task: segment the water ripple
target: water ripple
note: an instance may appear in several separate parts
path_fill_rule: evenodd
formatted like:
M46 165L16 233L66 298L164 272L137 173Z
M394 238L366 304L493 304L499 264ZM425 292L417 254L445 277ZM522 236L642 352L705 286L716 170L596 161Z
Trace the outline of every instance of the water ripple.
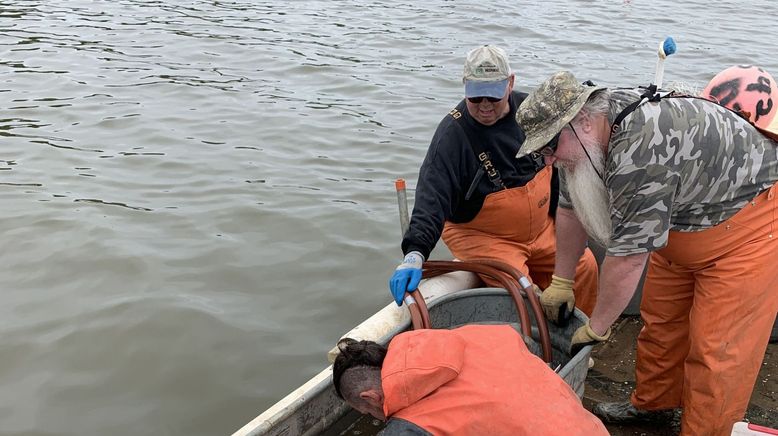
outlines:
M494 42L509 50L519 89L531 89L553 71L564 68L602 84L620 86L647 83L653 75L658 41L672 34L680 51L666 62L666 80L704 83L717 71L736 63L756 63L778 75L778 64L764 33L773 26L770 1L711 4L704 0L640 2L636 1L482 2L464 9L451 0L354 2L345 0L298 2L232 0L216 1L4 1L0 10L0 193L3 197L1 275L5 303L0 306L0 384L0 434L20 434L228 434L320 369L334 339L389 301L385 283L399 258L395 177L408 179L411 199L419 165L438 121L461 99L462 58L471 47ZM445 247L438 247L434 255L446 257Z

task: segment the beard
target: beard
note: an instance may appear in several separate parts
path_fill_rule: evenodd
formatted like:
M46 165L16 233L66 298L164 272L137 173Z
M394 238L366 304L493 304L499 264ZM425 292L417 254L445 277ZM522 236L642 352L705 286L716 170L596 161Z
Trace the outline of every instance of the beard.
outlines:
M576 215L590 238L594 240L603 247L607 247L611 236L610 200L604 182L596 172L604 175L605 163L605 158L602 147L589 139L582 137L582 141L591 158L591 164L585 155L573 165L568 164L562 166L566 173L567 188Z

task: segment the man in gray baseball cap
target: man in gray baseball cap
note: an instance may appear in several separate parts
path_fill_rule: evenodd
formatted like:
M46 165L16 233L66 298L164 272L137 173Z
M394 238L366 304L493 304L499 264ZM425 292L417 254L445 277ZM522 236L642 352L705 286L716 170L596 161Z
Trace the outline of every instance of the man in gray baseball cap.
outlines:
M562 169L559 204L556 219L558 245L554 274L568 278L589 238L598 241L607 251L600 270L599 296L589 322L573 333L571 351L609 339L612 324L628 304L648 263L640 310L644 324L637 341L636 387L629 401L597 404L592 411L608 423L667 416L670 409L683 407L681 435L729 436L735 422L742 420L762 361L778 306L778 269L773 264L778 252L773 236L778 208L778 144L762 134L742 116L716 103L696 97L657 94L655 89L608 89L580 84L570 72L555 73L522 103L515 119L528 136L516 156L538 155ZM541 297L544 307L568 304L572 294L552 293ZM545 144L554 136L559 137L556 149Z
M388 284L396 304L401 305L406 292L414 290L420 282L423 264L441 237L453 255L463 261L486 257L507 263L528 276L538 287L545 288L554 280L552 274L555 252L553 213L556 208L557 191L551 188L556 178L551 167L535 157L514 158L524 140L524 133L515 121L516 110L527 94L513 90L514 78L505 50L491 45L484 45L467 52L462 76L465 97L439 123L419 172L413 214L401 244L405 259L396 269ZM581 309L588 315L595 301L597 266L593 254L587 250L574 268L574 272L565 283ZM495 286L500 284L489 278L484 278L487 284Z

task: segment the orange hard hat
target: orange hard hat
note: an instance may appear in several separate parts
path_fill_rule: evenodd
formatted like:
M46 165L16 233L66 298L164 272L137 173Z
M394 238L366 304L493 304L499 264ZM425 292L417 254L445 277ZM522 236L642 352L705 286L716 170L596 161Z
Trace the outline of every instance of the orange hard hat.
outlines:
M759 67L747 65L741 65L728 68L715 75L702 92L702 97L709 99L742 114L757 128L771 138L778 140L778 86L772 76L763 69Z

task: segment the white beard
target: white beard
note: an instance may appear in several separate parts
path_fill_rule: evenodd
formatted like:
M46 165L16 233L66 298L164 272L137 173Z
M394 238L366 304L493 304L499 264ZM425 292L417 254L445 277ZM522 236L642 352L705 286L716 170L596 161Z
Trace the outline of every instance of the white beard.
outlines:
M589 236L602 246L607 247L610 240L611 232L610 199L603 180L598 175L589 159L584 156L573 166L565 166L567 186L568 192L576 215ZM605 160L602 148L596 145L585 144L597 171L604 175Z

